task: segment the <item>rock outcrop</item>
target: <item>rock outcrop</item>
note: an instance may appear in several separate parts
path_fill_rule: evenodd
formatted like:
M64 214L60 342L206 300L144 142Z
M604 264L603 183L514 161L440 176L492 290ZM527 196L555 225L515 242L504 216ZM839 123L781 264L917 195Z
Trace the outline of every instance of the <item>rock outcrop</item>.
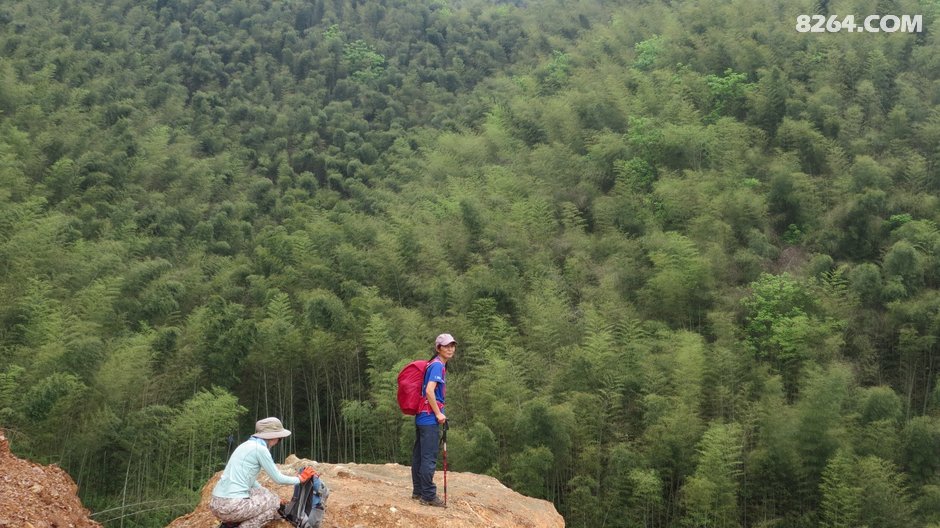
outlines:
M101 528L100 524L90 519L90 513L81 503L77 494L77 485L67 473L56 465L43 466L17 458L11 454L8 441L0 430L0 528Z
M304 465L314 465L331 492L327 505L324 528L564 528L564 521L550 502L527 497L513 491L491 477L467 473L448 472L447 509L430 507L411 500L411 468L395 464L332 464L318 463L290 456L281 468L282 472L291 474ZM215 528L219 525L207 508L212 489L221 473L214 476L203 489L200 503L193 512L175 520L168 528ZM274 485L262 471L259 481L285 499L291 497L292 487ZM443 496L443 472L438 472L434 480ZM290 528L287 523L279 521L268 525L272 528Z

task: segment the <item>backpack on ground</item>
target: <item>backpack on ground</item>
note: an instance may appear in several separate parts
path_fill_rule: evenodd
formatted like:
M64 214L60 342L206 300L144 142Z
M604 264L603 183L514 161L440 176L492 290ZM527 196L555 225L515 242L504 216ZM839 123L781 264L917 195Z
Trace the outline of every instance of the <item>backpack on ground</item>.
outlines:
M416 415L427 405L426 398L422 391L424 383L424 379L429 360L417 360L410 363L403 368L398 375L397 387L397 397L399 406L402 412L407 415Z
M295 485L293 495L290 501L279 510L283 518L297 528L319 528L325 514L325 502L329 495L329 490L317 475L306 482ZM303 468L298 472L302 472Z

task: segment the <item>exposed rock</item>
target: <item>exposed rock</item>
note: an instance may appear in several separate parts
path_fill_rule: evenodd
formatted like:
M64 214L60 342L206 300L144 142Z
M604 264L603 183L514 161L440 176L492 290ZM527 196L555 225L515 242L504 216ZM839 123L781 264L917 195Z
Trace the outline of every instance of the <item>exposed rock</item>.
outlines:
M412 500L410 468L395 464L376 465L362 464L321 464L291 456L281 468L284 473L292 473L304 465L314 465L331 491L323 528L461 528L468 527L507 528L564 528L564 521L550 502L529 498L512 491L493 478L476 474L448 472L447 509L429 507ZM8 439L0 433L0 528L101 528L78 499L77 486L68 474L56 465L42 466L17 458L10 453ZM193 512L175 520L168 528L216 528L219 524L207 508L212 489L220 476L219 472L204 486L200 503ZM263 472L259 480L286 500L292 494L292 487L274 485ZM443 472L438 472L434 479L443 496ZM270 528L290 528L286 522L270 523Z
M68 474L56 465L42 466L17 458L11 454L8 441L0 430L0 502L0 528L101 528L100 524L90 519L90 513L81 503L77 495L77 486Z
M550 502L527 497L513 491L491 477L467 473L448 472L447 509L430 507L411 500L411 468L395 464L331 464L319 463L290 456L281 468L282 472L291 474L304 465L314 465L331 492L327 505L323 528L545 528L564 528L564 521ZM221 473L217 473L204 488L200 503L193 512L175 520L168 528L216 528L218 522L208 509L211 492ZM292 487L273 484L262 471L258 481L285 499L291 498ZM434 478L439 492L443 497L443 472L439 471ZM271 528L290 528L286 522L280 521L267 525Z

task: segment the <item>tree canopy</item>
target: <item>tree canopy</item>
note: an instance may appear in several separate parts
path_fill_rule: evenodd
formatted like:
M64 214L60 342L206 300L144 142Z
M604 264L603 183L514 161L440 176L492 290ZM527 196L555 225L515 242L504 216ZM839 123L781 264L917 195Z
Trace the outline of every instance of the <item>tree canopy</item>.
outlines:
M275 450L325 461L408 462L413 431L393 403L395 373L408 361L429 356L435 334L447 331L461 343L448 370L451 469L489 473L520 492L553 501L572 527L940 526L940 360L940 103L936 2L756 2L394 0L11 0L0 6L0 347L0 421L18 454L62 465L78 481L84 501L106 525L154 527L189 509L202 485L261 417L277 415L294 434ZM869 14L922 15L921 33L799 33L797 14ZM149 510L148 501L167 500L177 506Z

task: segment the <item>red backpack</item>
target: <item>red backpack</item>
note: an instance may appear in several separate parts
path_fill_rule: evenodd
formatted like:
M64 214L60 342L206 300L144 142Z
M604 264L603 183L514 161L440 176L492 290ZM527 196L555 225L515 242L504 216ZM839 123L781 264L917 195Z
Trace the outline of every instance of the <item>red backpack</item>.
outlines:
M428 364L431 362L427 360L417 360L410 363L403 368L398 375L398 380L397 397L399 406L402 412L407 415L416 415L423 410L429 409L430 407L424 394L424 379Z

